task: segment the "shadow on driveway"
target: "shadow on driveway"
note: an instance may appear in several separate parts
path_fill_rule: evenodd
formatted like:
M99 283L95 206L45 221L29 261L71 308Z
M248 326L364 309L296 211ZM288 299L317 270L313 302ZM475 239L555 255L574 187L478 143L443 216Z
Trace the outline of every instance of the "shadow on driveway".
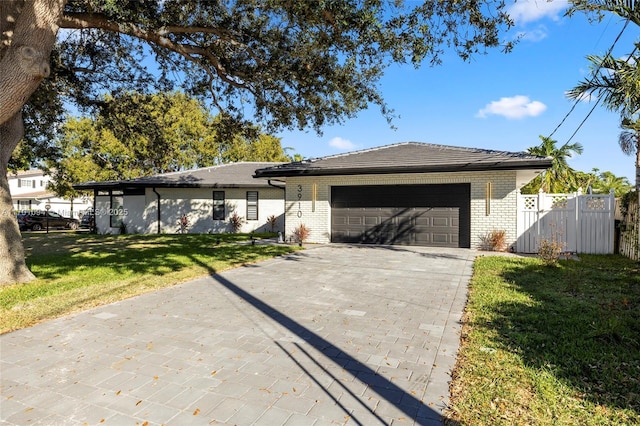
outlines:
M213 279L258 310L303 340L317 350L334 363L347 371L354 377L371 388L382 398L391 403L419 424L436 424L435 420L441 417L434 410L428 407L421 401L372 369L338 348L323 338L231 282L220 275L212 275ZM350 408L342 406L338 400L328 390L324 389L328 396L332 398L356 424L367 424L360 421ZM292 359L316 384L321 385L293 356L289 355ZM296 344L295 346L310 360L320 366L308 352L304 350L303 346ZM377 418L382 423L386 422L365 404L360 401L361 405ZM357 398L347 387L342 386L343 390ZM275 342L284 352L288 351L277 342ZM330 375L329 371L323 370Z

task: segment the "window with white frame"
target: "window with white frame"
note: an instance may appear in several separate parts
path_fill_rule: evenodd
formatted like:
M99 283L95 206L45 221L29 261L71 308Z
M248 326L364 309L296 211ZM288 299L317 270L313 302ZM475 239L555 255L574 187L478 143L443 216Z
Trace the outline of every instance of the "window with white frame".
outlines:
M35 188L36 186L36 182L35 180L27 179L18 179L18 187L21 188Z

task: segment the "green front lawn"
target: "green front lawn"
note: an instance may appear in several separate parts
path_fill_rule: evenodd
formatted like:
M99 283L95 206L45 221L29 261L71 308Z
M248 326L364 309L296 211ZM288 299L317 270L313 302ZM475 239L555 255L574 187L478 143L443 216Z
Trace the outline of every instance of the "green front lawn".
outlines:
M255 262L294 251L297 247L285 245L248 245L249 236L240 234L216 235L88 235L68 233L47 234L26 234L23 239L27 258L27 264L38 279L30 283L0 287L0 333L26 327L43 320L54 318L76 311L112 302L185 281L200 276Z
M619 425L640 424L640 264L619 256L598 256L580 255L581 261L563 260L556 266L546 266L537 258L481 257L475 262L468 303L465 314L461 347L451 389L452 395L449 417L463 425L503 425L524 424L547 425Z

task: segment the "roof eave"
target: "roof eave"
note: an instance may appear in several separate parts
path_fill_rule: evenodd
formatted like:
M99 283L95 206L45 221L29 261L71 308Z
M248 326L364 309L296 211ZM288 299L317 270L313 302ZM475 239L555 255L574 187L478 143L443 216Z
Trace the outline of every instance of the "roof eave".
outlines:
M475 164L471 163L461 164L429 166L383 167L332 168L300 168L284 170L271 170L267 169L257 170L254 177L259 178L292 177L295 176L315 176L373 174L398 174L421 173L440 173L463 172L493 171L500 170L545 170L551 166L551 161L543 160L521 161L502 162Z
M71 186L77 190L100 190L115 189L120 190L130 188L215 188L259 188L268 187L267 183L226 184L222 183L205 184L189 183L147 182L143 183L137 182L88 182L86 183L75 184Z

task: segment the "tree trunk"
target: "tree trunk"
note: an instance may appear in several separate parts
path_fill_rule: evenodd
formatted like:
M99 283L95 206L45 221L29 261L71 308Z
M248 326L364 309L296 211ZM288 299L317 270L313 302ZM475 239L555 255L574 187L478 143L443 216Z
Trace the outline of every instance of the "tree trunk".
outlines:
M635 180L636 185L635 187L636 191L636 195L638 199L638 209L640 210L640 133L636 133L636 160L635 169L636 173ZM638 233L637 237L636 254L638 259L640 259L640 211L636 215L638 221L637 225Z
M13 209L12 201L7 176L7 165L13 151L22 137L24 131L22 117L19 112L8 122L0 126L0 255L0 285L4 285L27 282L35 278L26 266L22 238Z
M636 174L635 179L635 185L636 191L639 197L640 197L640 131L638 137L638 142L636 148L636 155L635 170Z
M55 40L58 29L58 24L67 0L0 0L0 124L5 123L20 111L31 95L36 90L42 79L48 76L50 71L49 59Z
M7 175L9 160L13 151L23 136L24 130L21 112L23 107L43 79L50 74L49 58L54 45L58 29L58 24L67 0L0 0L0 285L25 282L35 278L26 266L21 236L14 213Z

